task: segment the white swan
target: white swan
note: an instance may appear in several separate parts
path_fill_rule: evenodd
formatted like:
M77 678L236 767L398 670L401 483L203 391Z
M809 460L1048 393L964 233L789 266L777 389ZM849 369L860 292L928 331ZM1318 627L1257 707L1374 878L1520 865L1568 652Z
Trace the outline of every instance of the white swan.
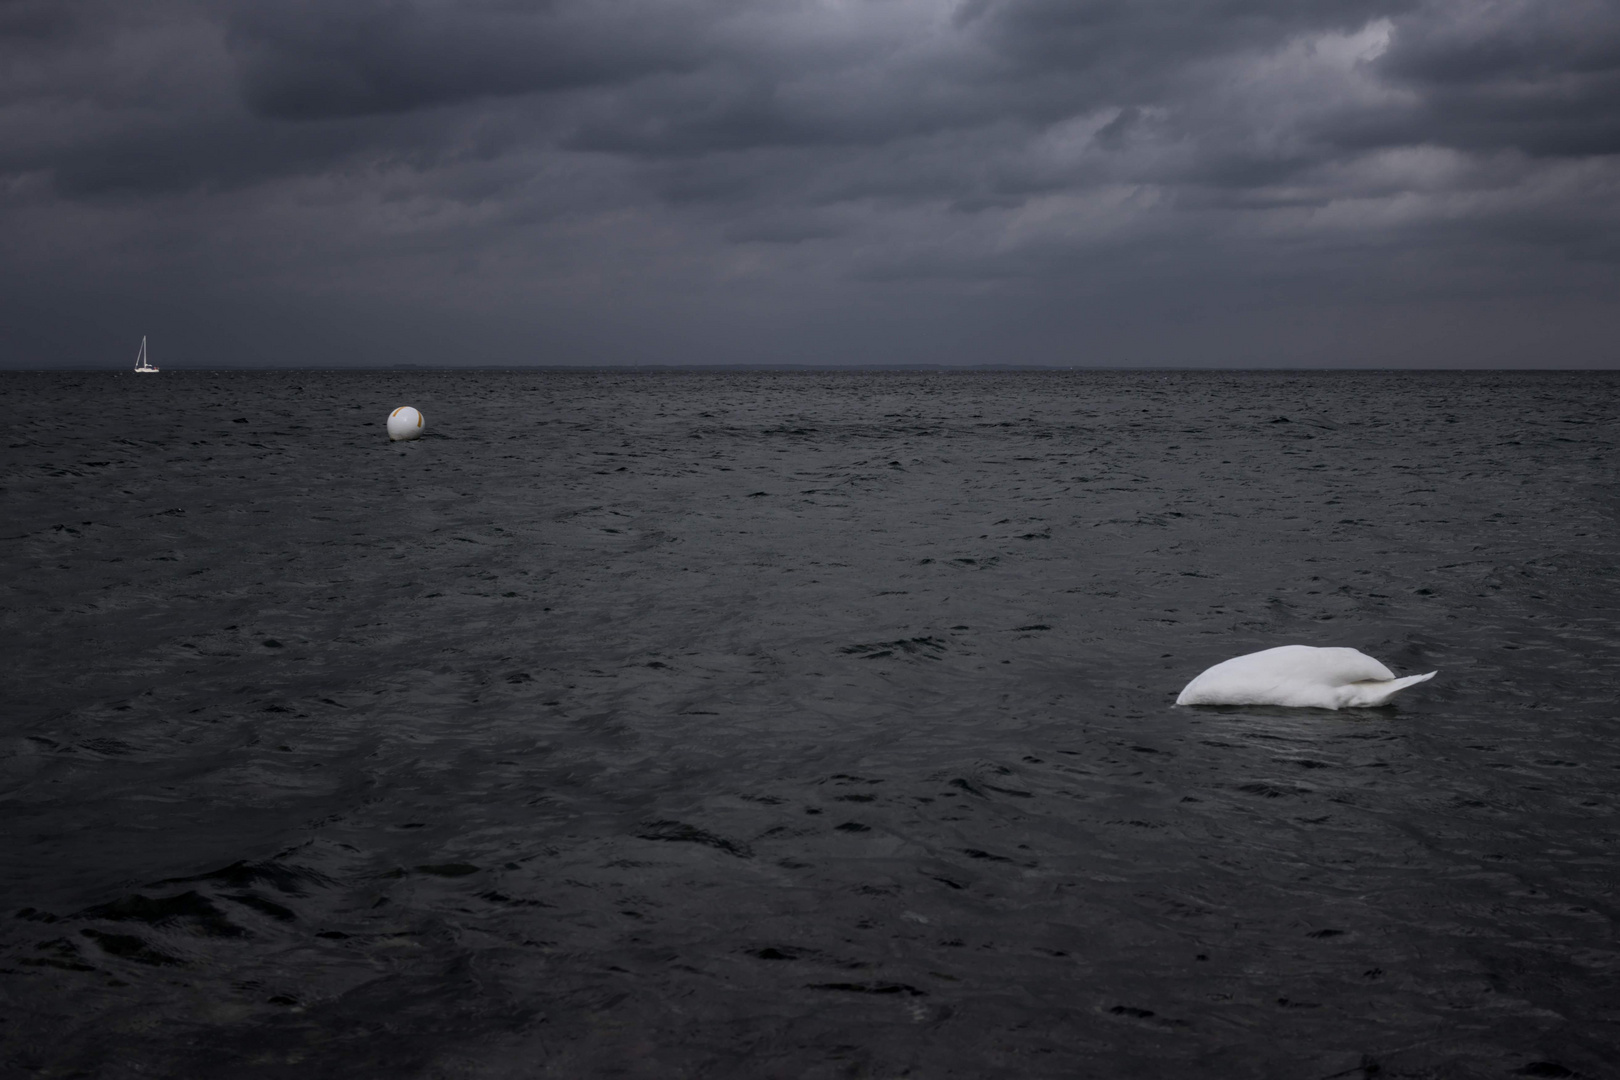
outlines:
M1207 669L1187 684L1177 699L1176 705L1271 705L1333 709L1382 706L1401 690L1432 678L1437 672L1397 678L1384 664L1354 649L1339 647L1319 648L1301 645L1287 645L1232 658Z

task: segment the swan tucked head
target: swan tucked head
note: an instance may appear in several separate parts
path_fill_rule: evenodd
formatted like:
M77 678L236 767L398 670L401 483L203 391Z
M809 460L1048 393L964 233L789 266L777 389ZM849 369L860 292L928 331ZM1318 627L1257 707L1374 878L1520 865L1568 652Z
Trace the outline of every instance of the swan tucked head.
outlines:
M1406 687L1431 679L1436 673L1398 678L1381 662L1356 650L1342 647L1319 648L1301 645L1287 645L1233 658L1211 667L1189 682L1175 701L1179 705L1271 705L1333 709L1381 706Z

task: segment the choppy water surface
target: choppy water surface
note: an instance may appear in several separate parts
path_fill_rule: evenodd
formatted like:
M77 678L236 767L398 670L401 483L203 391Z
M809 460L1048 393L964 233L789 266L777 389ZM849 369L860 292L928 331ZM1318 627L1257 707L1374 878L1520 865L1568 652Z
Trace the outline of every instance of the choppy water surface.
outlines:
M0 586L4 591L0 1071L19 1076L445 1077L1606 1076L1620 1048L1617 918L1616 390L1610 374L164 374L5 376ZM1179 687L1215 660L1286 642L1361 647L1402 673L1441 671L1389 710L1174 709ZM381 421L402 402L424 409L431 437L391 447Z

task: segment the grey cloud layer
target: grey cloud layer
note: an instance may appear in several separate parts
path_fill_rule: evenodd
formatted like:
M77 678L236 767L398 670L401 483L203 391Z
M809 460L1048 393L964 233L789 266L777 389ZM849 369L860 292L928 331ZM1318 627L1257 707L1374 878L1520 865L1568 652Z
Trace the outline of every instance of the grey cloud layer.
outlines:
M1428 342L1471 303L1522 317L1556 308L1580 363L1604 362L1620 248L1620 10L1610 3L1453 0L1168 3L1163 0L834 0L794 3L676 0L439 3L392 0L117 4L0 0L0 221L14 241L0 260L31 342L55 359L90 341L37 328L75 294L123 313L174 296L208 296L218 326L207 347L223 351L274 307L306 329L360 310L387 312L376 359L413 333L474 334L476 362L581 360L533 342L597 342L590 360L670 361L837 360L1284 362L1308 340L1318 361L1361 362L1402 335ZM1465 362L1478 337L1463 333L1443 362ZM147 260L139 287L120 278L138 252ZM1324 325L1337 326L1342 348L1321 343ZM1001 340L1008 356L972 355Z

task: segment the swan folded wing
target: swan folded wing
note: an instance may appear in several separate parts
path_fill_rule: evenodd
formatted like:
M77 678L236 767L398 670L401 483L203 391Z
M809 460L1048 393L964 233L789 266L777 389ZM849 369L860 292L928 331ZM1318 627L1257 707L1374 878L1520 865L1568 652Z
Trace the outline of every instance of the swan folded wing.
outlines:
M1353 648L1337 647L1320 648L1301 645L1287 645L1240 656L1219 663L1205 671L1199 678L1241 679L1256 684L1267 682L1276 684L1295 681L1317 684L1338 685L1354 682L1394 679L1394 673L1379 661Z
M1393 680L1396 676L1385 664L1355 649L1342 647L1313 648L1308 654L1299 656L1297 675L1315 682L1337 685L1356 683Z
M1288 704L1300 696L1300 689L1305 686L1332 685L1393 676L1381 664L1352 649L1322 649L1301 645L1287 645L1235 657L1212 666L1190 681L1177 699L1177 704Z

